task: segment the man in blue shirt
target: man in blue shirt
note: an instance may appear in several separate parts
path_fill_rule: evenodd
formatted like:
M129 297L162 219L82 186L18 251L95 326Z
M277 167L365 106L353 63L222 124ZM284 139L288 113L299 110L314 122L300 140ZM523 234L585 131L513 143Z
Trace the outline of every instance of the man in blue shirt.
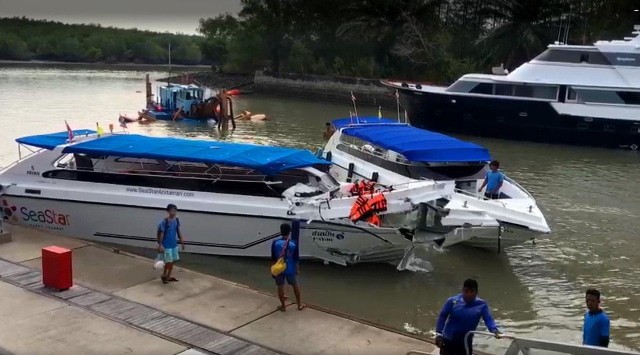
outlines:
M607 315L600 307L600 292L595 289L587 289L585 298L588 311L585 313L583 327L583 344L587 345L604 347L608 347L610 334L610 321Z
M498 170L500 165L500 164L496 159L489 164L490 171L486 173L485 178L481 186L478 190L480 193L486 185L487 188L485 192L485 197L492 199L498 199L500 195L500 188L502 187L504 180L504 175Z
M299 257L296 243L290 237L291 227L287 222L280 225L281 238L273 241L271 249L271 258L274 263L281 257L284 257L286 262L286 268L284 272L274 277L277 287L279 299L281 303L279 311L286 311L284 285L285 281L292 286L296 299L298 310L303 310L305 306L301 302L301 296L296 277L299 271Z
M177 244L179 240L183 251L185 250L182 234L180 230L180 220L176 217L177 213L177 207L173 204L169 204L166 209L168 216L159 223L157 230L158 248L158 252L163 254L163 260L165 264L163 273L161 277L162 282L165 283L178 281L176 278L171 276L174 263L179 260L179 254Z
M436 328L436 344L440 349L440 355L467 355L464 342L466 334L471 331L475 331L479 323L481 316L488 329L498 337L501 335L490 312L488 304L477 296L478 290L478 284L476 280L468 279L464 281L462 293L449 298L445 303L438 317ZM469 335L468 344L469 354L473 354L472 347L473 336Z

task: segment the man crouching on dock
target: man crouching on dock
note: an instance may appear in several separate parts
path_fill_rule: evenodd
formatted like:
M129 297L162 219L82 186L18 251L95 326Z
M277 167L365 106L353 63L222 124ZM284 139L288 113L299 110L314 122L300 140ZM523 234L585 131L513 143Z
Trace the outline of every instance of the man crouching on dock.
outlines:
M169 204L166 209L168 216L162 220L158 226L157 232L158 244L158 252L162 253L165 265L163 273L161 277L162 282L165 283L179 281L171 275L174 263L179 260L179 254L177 244L179 239L183 252L185 248L183 241L183 237L180 230L180 220L176 217L177 211L177 207L173 204Z

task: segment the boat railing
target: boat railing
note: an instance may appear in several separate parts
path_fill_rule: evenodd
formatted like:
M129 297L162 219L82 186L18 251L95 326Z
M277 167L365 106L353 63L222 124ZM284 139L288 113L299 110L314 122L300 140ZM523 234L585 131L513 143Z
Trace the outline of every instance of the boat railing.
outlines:
M459 193L479 200L488 201L498 202L499 203L505 208L507 207L505 203L504 203L498 199L491 199L481 194L477 193L470 192L462 189L457 188L453 190L457 193Z
M29 146L19 144L18 147L19 158L11 163L3 167L0 167L0 172L3 172L16 165L26 159L39 152L41 149L34 150L29 148ZM23 146L28 149L29 153L23 157L20 147Z
M524 192L527 196L528 197L535 201L535 199L527 190L514 180L505 175L504 178L505 181L507 181L514 186L519 189L519 190Z
M469 355L469 344L468 340L471 335L476 335L489 337L500 340L507 340L512 342L502 355L520 355L518 354L528 355L532 353L531 350L539 350L551 352L555 354L569 354L592 355L638 355L639 353L631 351L606 348L586 345L572 344L568 343L529 338L519 337L512 335L502 335L498 337L493 333L482 331L471 331L466 334L465 339L465 351ZM430 355L434 352L427 352L419 350L412 350L406 353L408 355Z

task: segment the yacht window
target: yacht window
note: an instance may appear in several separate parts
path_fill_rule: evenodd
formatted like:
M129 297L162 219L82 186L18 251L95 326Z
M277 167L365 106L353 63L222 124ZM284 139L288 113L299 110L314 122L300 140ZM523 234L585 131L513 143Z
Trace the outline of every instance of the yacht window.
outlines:
M555 49L549 49L537 56L535 60L541 61L567 63L586 63L600 65L612 65L603 54L597 51L589 52L585 52L567 49Z
M585 53L582 53L580 57L580 62L583 63L588 63L589 61L589 54Z
M514 95L513 94L513 85L507 84L495 84L495 95L510 96Z
M487 94L491 95L493 92L493 84L487 83L479 83L469 92L473 93L482 94Z
M617 93L622 100L623 100L625 104L632 105L640 105L640 92L617 92Z
M626 104L623 100L615 91L601 90L579 90L580 102L591 103L596 103L619 104Z
M464 80L459 80L457 81L447 88L447 91L454 92L458 92L465 93L474 92L471 90L475 88L478 83ZM489 94L491 93L490 91Z
M577 101L577 92L572 88L568 88L567 92L566 101Z
M533 86L533 98L547 99L556 100L557 98L558 87L556 86L550 86L537 85Z

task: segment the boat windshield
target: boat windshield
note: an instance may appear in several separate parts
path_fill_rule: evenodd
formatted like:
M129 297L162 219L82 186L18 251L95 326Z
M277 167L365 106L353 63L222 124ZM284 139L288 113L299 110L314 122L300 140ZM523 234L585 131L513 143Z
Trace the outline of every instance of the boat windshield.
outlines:
M52 178L122 185L128 185L220 193L265 196L280 197L287 189L300 184L308 187L313 196L334 190L338 184L328 174L313 168L292 169L273 175L265 175L254 169L216 164L123 157L104 156L98 157L75 153L62 155L54 164L55 169L42 174L46 178Z

